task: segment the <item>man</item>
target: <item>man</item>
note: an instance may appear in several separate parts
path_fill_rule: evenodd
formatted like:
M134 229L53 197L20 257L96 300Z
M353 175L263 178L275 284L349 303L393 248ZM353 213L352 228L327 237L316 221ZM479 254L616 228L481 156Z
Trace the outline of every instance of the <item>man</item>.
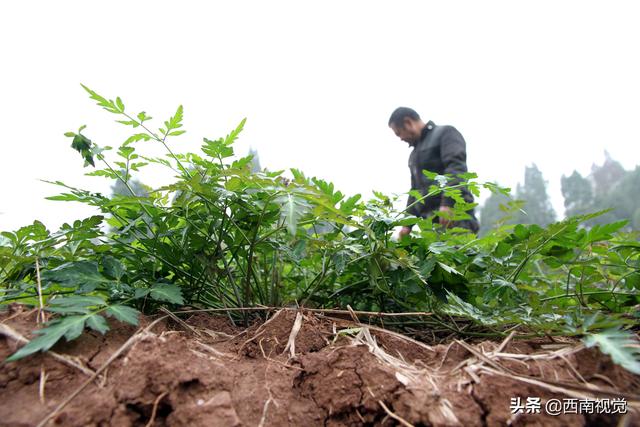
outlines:
M441 175L448 174L455 175L467 172L466 157L466 144L461 134L453 126L437 126L431 120L425 124L416 111L406 107L399 107L390 115L389 126L400 139L408 143L413 149L409 158L409 165L411 176L411 188L424 196L428 193L429 187L435 183L426 177L422 171L427 170ZM424 218L431 216L435 210L443 213L438 222L445 227L451 226L466 228L477 234L479 227L478 222L474 215L473 210L467 211L471 219L456 221L450 221L447 217L454 203L453 199L441 194L427 197L416 203L416 198L410 194L407 204L407 212L416 216ZM472 203L474 198L466 187L461 187L460 191L465 202ZM411 227L404 226L400 232L400 236L408 235L411 231ZM455 179L448 184L456 184Z

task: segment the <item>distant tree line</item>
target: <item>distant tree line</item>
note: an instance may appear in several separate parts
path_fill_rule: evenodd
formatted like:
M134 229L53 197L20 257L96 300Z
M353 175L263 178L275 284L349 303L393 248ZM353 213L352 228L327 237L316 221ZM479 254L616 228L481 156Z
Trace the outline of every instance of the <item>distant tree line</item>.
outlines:
M570 176L563 175L561 179L561 189L564 200L565 216L591 213L607 209L612 210L587 222L586 226L623 220L629 220L628 230L640 230L640 165L632 170L626 170L605 151L605 162L600 165L593 164L590 175L584 176L574 170ZM534 164L525 168L524 182L517 185L513 200L501 194L492 194L480 209L481 233L498 225L519 223L545 225L557 220L557 215L552 206L547 193L547 183L537 166Z
M605 151L605 162L601 165L593 165L590 174L585 177L575 170L570 176L561 176L561 190L564 198L565 216L570 216L595 212L607 209L613 210L587 222L587 226L621 220L629 220L627 229L640 231L640 165L629 171L625 169ZM479 209L481 229L480 234L501 224L535 224L545 226L557 220L558 216L554 210L547 193L547 183L538 167L534 164L525 167L524 181L518 184L513 198L500 194L492 194ZM130 188L137 196L146 197L151 189L136 179L131 179L128 183ZM257 150L250 149L248 154L252 156L251 168L254 173L262 170ZM115 181L112 190L113 194L131 195L129 189L120 181Z

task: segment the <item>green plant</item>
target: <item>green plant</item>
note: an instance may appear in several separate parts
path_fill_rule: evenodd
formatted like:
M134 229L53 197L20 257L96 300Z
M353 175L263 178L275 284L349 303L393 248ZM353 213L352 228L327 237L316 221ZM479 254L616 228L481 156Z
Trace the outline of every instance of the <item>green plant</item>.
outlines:
M615 329L610 329L600 333L596 333L586 336L584 340L586 346L591 347L597 345L605 354L609 354L614 362L619 364L631 372L640 375L640 350L636 339L634 335L628 332Z
M428 311L434 314L427 318L408 318L386 325L401 328L415 324L447 334L503 337L507 329L519 324L533 334L564 334L590 337L610 327L627 328L637 321L640 279L640 245L631 235L620 233L625 221L585 228L582 224L603 213L580 215L542 227L535 225L502 225L479 238L463 229L443 229L432 219L413 218L395 210L392 197L376 192L369 201L358 195L347 197L328 182L291 168L292 179L284 179L283 172L251 172L251 156L235 158L233 146L244 126L244 120L224 138L203 140L201 153L178 153L168 144L182 133L183 107L156 130L146 112L131 113L119 97L112 101L83 86L97 104L117 117L117 121L134 131L116 150L96 144L84 134L86 127L66 134L86 165L96 168L87 174L118 181L129 193L107 196L53 181L65 191L50 200L83 202L100 210L101 214L65 225L52 234L40 221L13 232L3 232L0 242L0 303L19 301L37 306L41 295L45 309L58 315L37 333L38 337L13 356L12 360L52 346L59 338L75 339L86 326L103 333L109 328L103 314L134 324L139 311L153 312L163 305L208 308L279 306L291 303L320 307L350 307L367 311ZM425 172L436 184L428 194L445 193L457 201L451 219L464 219L472 206L461 198L459 188L464 185L477 195L482 187L507 196L509 192L490 183L478 183L475 173L454 178ZM177 179L171 184L137 195L129 185L144 168L152 165L168 169ZM160 158L142 155L145 144L160 144L167 153ZM397 240L392 236L395 226L414 225L414 235ZM622 341L606 340L606 351L619 347ZM231 318L235 321L249 320L246 312ZM426 196L416 194L416 203Z

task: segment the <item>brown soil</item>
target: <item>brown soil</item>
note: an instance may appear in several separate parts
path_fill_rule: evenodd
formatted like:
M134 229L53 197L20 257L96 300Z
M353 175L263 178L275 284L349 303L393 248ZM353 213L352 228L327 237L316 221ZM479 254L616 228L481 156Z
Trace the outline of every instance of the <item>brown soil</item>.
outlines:
M484 341L471 345L454 341L446 345L426 346L374 328L363 328L359 335L336 332L356 326L348 321L305 314L295 340L295 357L287 345L296 317L295 311L281 311L264 323L241 329L232 325L226 317L203 314L183 317L192 332L171 320L161 321L123 352L75 398L53 416L47 426L349 426L366 425L465 426L575 426L640 425L640 418L633 408L637 407L640 379L612 363L608 357L569 340L560 343L543 340L512 340L498 353L499 342ZM0 426L35 426L91 377L89 372L65 364L48 354L39 354L19 361L0 365ZM111 321L112 330L104 336L90 331L71 343L60 343L52 350L71 357L92 371L98 370L139 328ZM594 397L625 397L629 403L627 415L594 415L572 414L550 416L543 409L547 399L585 396ZM29 338L35 326L36 312L12 305L9 311L0 314L0 323ZM510 398L541 397L542 413L511 415ZM2 336L0 340L0 359L4 359L20 346L14 339ZM152 319L142 318L141 327L149 324Z

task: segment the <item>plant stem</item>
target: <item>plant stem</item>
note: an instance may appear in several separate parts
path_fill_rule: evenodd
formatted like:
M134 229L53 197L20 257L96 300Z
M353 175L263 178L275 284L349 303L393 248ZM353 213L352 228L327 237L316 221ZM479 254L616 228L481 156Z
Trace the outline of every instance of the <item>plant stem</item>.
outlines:
M588 295L611 294L629 296L636 296L640 297L640 293L628 292L613 292L610 290L602 290L604 291L599 291L581 292L581 296ZM576 296L575 294L567 295L563 294L549 297L541 298L540 301L541 302L558 299L567 298L572 298Z

